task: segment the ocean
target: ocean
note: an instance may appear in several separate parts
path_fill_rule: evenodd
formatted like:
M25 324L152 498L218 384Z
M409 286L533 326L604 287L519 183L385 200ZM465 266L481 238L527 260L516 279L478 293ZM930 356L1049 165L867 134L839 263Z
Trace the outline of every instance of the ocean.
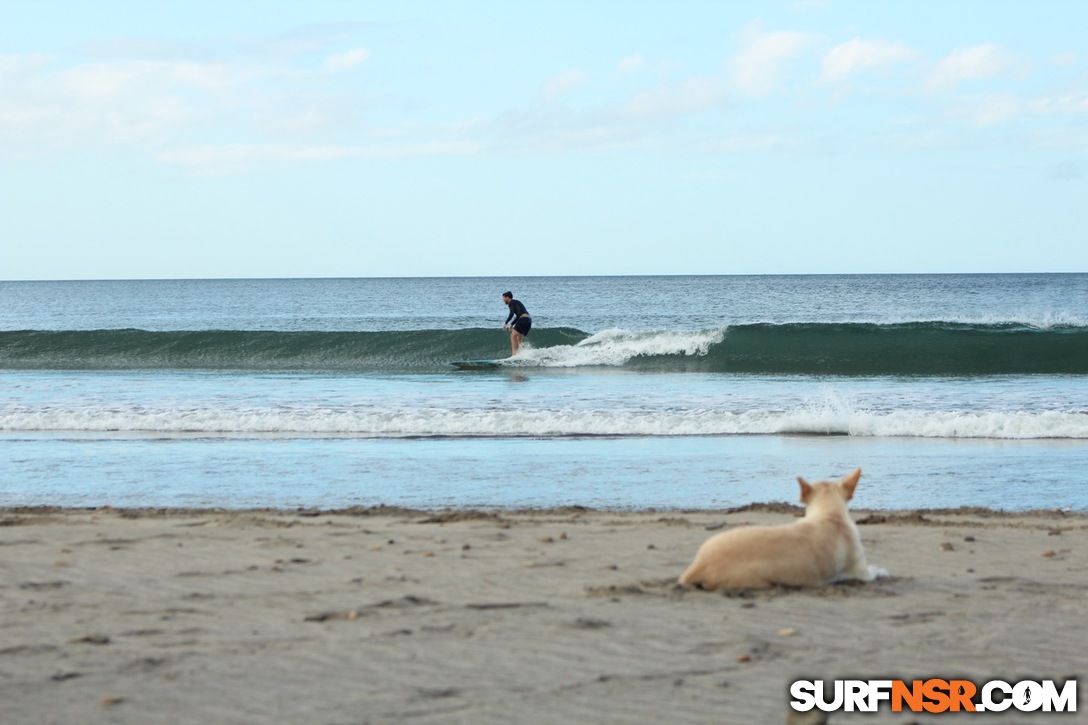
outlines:
M829 478L864 469L854 506L868 508L1088 509L1088 274L701 276L0 282L0 506L342 508L353 506L658 509L714 508L797 499L796 477ZM508 289L528 307L535 325L521 354L490 371L458 371L450 361L509 356L501 294Z

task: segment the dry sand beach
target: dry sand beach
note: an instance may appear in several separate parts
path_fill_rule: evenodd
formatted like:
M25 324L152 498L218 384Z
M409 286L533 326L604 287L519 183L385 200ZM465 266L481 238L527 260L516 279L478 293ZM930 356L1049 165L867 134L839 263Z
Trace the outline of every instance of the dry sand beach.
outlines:
M1088 514L1052 512L1004 514L980 510L901 512L853 511L871 563L890 569L892 578L868 584L838 584L821 589L719 594L681 588L674 583L704 538L725 525L786 522L800 510L774 504L727 512L615 512L574 509L520 512L421 512L383 508L340 511L294 511L6 509L0 512L0 722L9 723L509 723L786 723L789 683L796 679L964 677L973 681L1084 678L1088 665ZM834 713L829 722L948 722L954 715L891 715ZM975 714L969 722L1085 722L1084 708L1076 715Z

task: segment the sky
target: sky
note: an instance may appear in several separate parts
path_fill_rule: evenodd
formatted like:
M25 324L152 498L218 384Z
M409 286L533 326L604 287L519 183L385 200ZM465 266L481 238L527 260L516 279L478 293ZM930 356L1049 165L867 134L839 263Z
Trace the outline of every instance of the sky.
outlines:
M0 0L0 280L58 279L1012 272L1088 272L1088 3L1072 0L860 0L710 1L258 0Z

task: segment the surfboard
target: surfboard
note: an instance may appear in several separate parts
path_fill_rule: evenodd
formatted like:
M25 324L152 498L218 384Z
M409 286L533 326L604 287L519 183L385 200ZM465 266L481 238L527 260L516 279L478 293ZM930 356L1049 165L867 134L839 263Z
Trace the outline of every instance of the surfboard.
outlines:
M477 360L470 360L454 361L450 364L462 370L490 370L498 368L503 365L503 360L498 360L479 359Z

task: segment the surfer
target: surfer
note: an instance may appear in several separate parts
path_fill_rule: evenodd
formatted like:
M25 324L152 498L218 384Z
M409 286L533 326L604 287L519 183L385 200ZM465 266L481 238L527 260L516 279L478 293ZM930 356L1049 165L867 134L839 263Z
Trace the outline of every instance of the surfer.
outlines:
M509 307L509 314L503 326L503 330L510 329L512 357L518 353L523 339L530 331L532 322L531 317L523 304L513 298L512 292L508 291L502 294L503 302Z

